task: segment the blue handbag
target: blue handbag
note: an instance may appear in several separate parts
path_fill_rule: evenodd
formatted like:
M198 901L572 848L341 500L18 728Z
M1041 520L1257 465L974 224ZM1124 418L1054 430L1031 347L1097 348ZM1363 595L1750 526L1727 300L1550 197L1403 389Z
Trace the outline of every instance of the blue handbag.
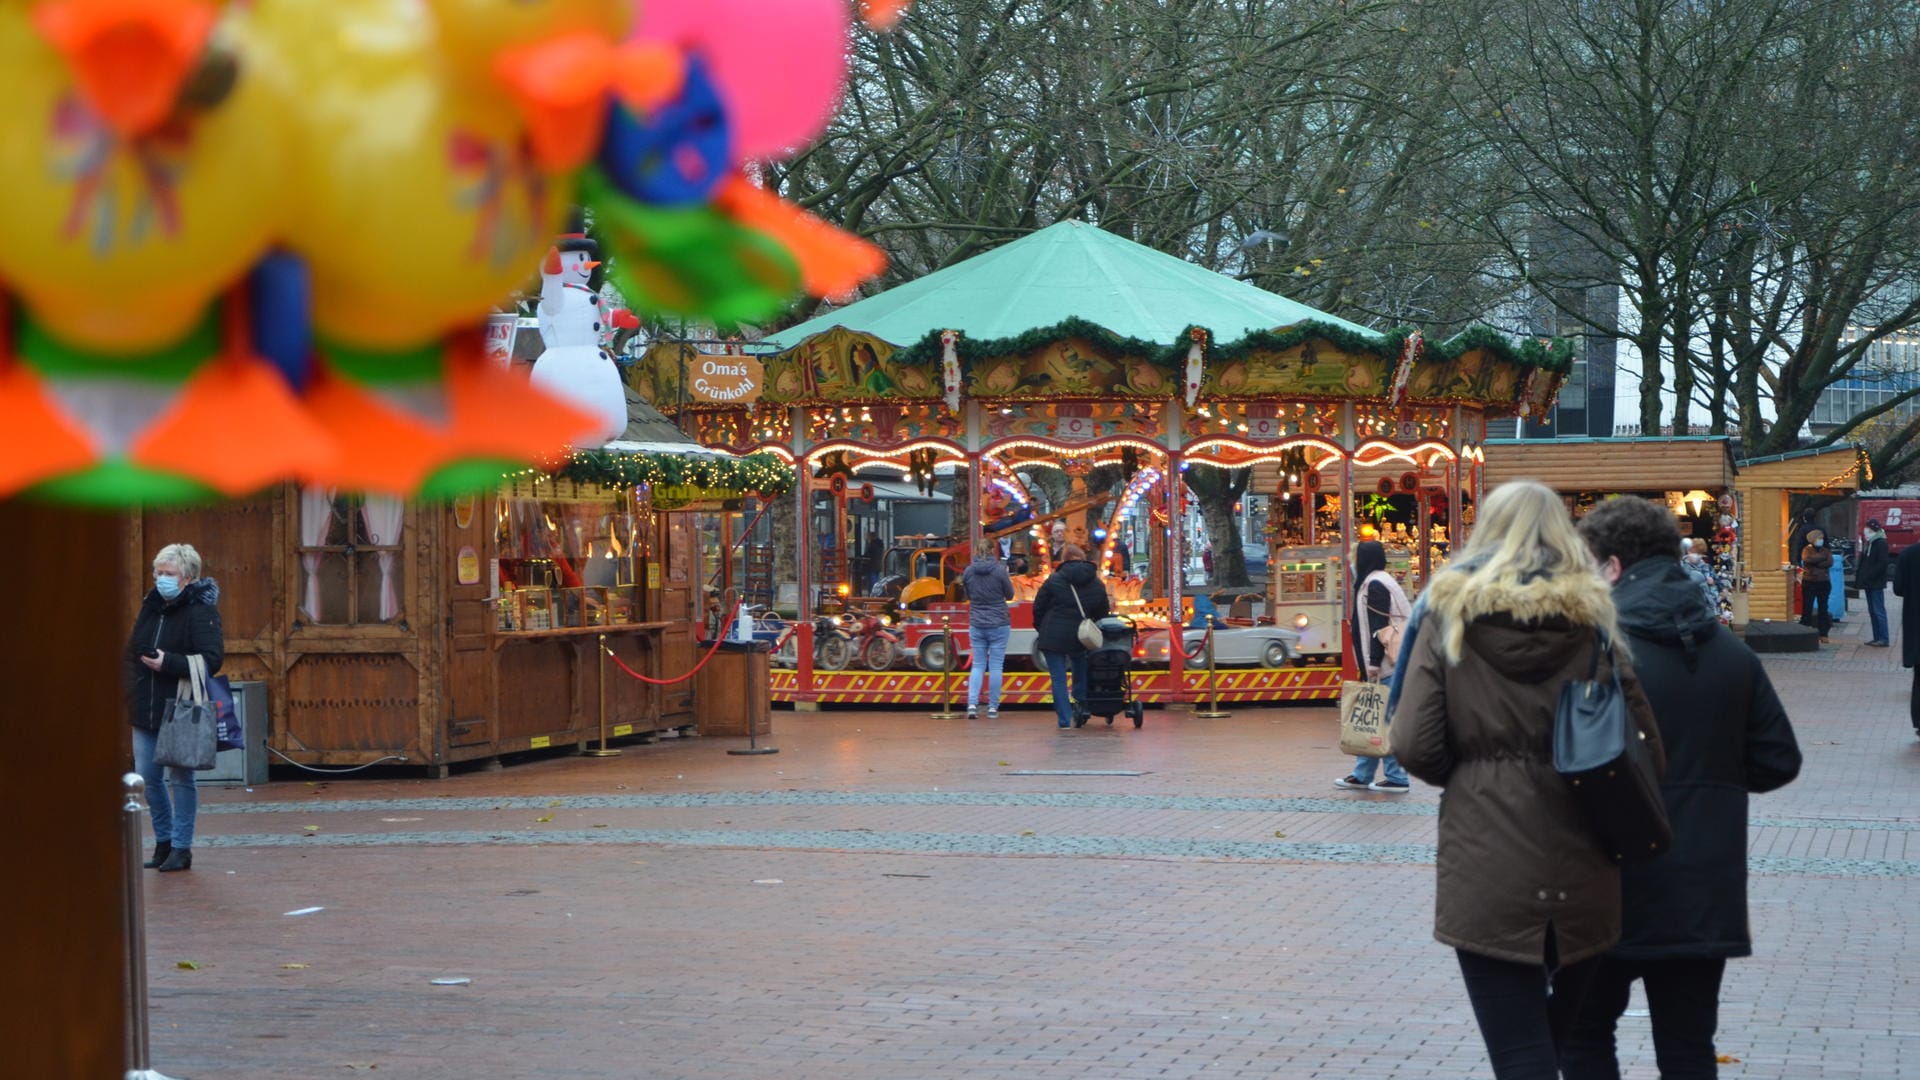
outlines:
M215 711L216 733L216 751L242 749L245 744L243 722L238 714L231 686L226 676L217 676L207 679L209 700Z

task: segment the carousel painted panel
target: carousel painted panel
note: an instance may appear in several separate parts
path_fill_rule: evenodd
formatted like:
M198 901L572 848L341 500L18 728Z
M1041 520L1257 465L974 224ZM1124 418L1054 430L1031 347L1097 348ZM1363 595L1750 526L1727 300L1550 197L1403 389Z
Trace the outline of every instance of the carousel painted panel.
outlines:
M1091 442L1125 435L1156 441L1164 435L1164 403L1156 401L1087 401L1083 402L1007 403L987 413L985 420L986 435L991 442L1007 439L1049 439L1068 443Z
M741 454L764 449L784 450L790 445L792 426L790 408L776 404L756 404L751 406L737 408L690 410L691 422L690 433L701 445L728 449Z
M1208 358L1198 394L1201 398L1262 396L1292 398L1378 396L1387 390L1387 359L1373 352L1349 352L1323 340L1308 340L1286 349L1252 351L1226 359Z
M833 440L848 440L879 449L899 446L931 439L958 441L964 437L964 421L939 402L910 402L902 404L872 404L814 409L808 413L808 436L810 444L818 444Z
M1177 376L1173 370L1145 357L1135 356L1079 338L1067 338L1042 345L1026 352L974 361L966 375L966 390L970 396L989 399L1085 397L1093 398L1166 397L1176 392Z
M893 398L936 399L943 395L938 367L934 363L914 364L898 362L896 347L880 338L836 327L808 339L765 360L770 398L779 401L868 401Z
M1183 429L1190 443L1207 439L1223 438L1255 443L1275 443L1302 436L1338 439L1341 427L1341 406L1335 403L1315 402L1271 402L1216 400L1204 402L1184 418Z

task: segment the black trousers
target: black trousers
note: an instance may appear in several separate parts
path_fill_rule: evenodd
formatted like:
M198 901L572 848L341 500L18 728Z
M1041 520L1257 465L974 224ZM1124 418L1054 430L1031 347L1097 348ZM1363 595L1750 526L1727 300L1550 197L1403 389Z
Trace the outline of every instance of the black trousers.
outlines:
M1829 606L1831 591L1831 582L1824 574L1817 578L1809 577L1803 584L1803 605L1802 624L1816 628L1822 638L1829 635L1832 621Z
M1551 933L1545 963L1527 964L1497 960L1464 951L1457 951L1464 980L1489 1056L1495 1080L1558 1080L1558 1058L1585 995L1588 983L1599 962L1598 956L1567 966L1556 966Z
M1910 717L1917 734L1920 733L1920 665L1916 665L1913 669L1913 689L1910 695Z
M1661 1080L1693 1080L1717 1077L1714 1037L1717 1026L1717 1001L1725 966L1725 958L1698 958L1632 962L1609 957L1601 961L1564 1049L1562 1063L1566 1080L1621 1080L1615 1044L1616 1023L1628 1004L1630 985L1637 977L1643 981L1648 1001L1655 1054Z

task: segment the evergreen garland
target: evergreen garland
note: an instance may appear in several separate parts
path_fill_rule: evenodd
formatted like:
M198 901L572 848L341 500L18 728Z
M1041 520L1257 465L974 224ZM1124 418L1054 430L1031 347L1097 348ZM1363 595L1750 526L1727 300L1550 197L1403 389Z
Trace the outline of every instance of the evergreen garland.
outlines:
M600 450L576 451L569 460L552 471L553 475L573 481L616 487L689 485L769 496L781 495L792 489L795 469L777 455L764 452L725 458L664 453L628 453Z
M1189 327L1170 345L1116 334L1090 321L1075 317L1008 337L987 339L957 338L956 351L968 372L980 361L1025 354L1071 339L1083 340L1116 354L1142 358L1175 376L1183 371L1191 332L1201 330L1210 342L1205 355L1209 364L1245 358L1251 354L1287 351L1312 341L1324 341L1347 353L1379 355L1386 363L1385 385L1389 385L1412 328L1401 327L1379 332L1364 332L1312 319L1276 331L1254 330L1231 342L1218 342L1205 328ZM1448 362L1473 349L1485 349L1502 361L1562 374L1571 368L1573 349L1570 339L1512 338L1484 324L1478 324L1443 342L1427 343L1421 362ZM917 341L898 348L889 359L898 365L925 367L939 364L942 353L941 331L931 331Z

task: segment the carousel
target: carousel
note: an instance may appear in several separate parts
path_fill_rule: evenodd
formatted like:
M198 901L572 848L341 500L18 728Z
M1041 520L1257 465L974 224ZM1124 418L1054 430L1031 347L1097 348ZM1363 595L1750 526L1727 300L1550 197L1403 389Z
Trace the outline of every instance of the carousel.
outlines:
M1390 568L1415 595L1470 529L1482 486L1487 419L1547 411L1570 364L1563 343L1511 339L1483 327L1437 343L1411 331L1377 332L1078 222L1066 222L745 346L658 341L631 377L640 394L710 448L777 454L796 469L797 489L748 540L780 581L754 588L771 599L756 629L777 642L772 698L806 708L835 703L931 704L943 701L970 661L959 573L978 551L1006 559L1017 589L1003 700L1016 705L1049 701L1046 672L1031 660L1030 602L1063 542L1082 546L1098 564L1116 609L1135 624L1133 690L1145 702L1332 700L1347 670L1346 615L1352 544L1375 537L1388 546ZM930 524L923 505L908 529L887 495L904 489L944 498L945 518Z

